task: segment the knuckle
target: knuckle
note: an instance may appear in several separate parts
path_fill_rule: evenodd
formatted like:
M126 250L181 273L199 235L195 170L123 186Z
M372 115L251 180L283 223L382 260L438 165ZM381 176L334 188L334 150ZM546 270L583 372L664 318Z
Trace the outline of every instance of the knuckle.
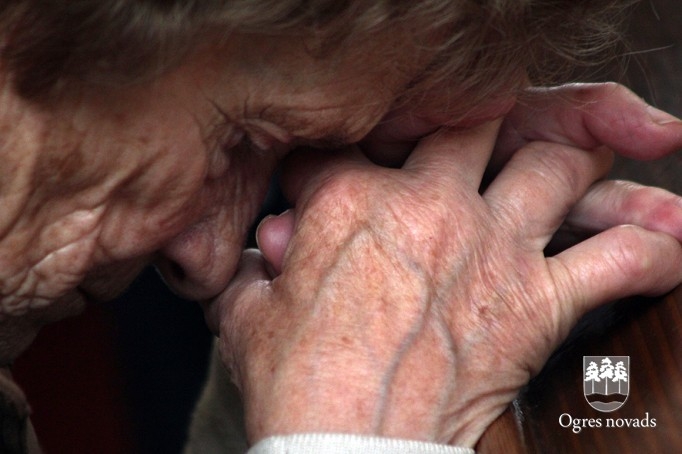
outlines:
M623 202L623 206L622 207L624 211L634 213L642 212L642 210L649 211L652 209L651 205L653 193L652 194L651 188L642 187L630 182L619 182L618 187L626 192L626 196Z
M614 245L609 252L609 258L622 274L626 278L632 279L635 282L647 279L654 270L658 256L655 249L652 244L652 236L657 234L645 230L635 225L621 225L613 229L615 236Z
M537 173L542 175L544 179L552 184L547 186L561 193L573 190L580 185L583 175L582 168L579 164L582 152L572 148L544 142L534 142L527 147L526 152L526 161L533 161L531 168Z
M371 187L367 177L366 172L356 169L346 169L339 172L330 173L325 176L313 200L325 204L332 201L347 207L351 202L356 203L363 199L362 195L370 192Z
M616 82L611 81L596 85L599 95L600 93L603 97L612 96L621 98L633 96L633 92L629 89L623 85Z
M613 97L620 98L632 96L632 92L622 84L611 81L607 81L609 82L581 84L576 85L576 96L579 101L590 104L597 100L601 100Z
M543 142L535 142L528 145L524 151L525 156L521 164L535 173L540 175L546 183L545 187L559 194L572 194L576 197L583 194L576 192L584 189L596 180L606 175L613 162L613 153L604 147L594 150L586 151L566 145Z
M679 213L682 208L682 199L678 196L663 189L638 185L634 183L623 181L615 183L626 192L626 196L623 201L622 208L624 212L638 214L642 217L641 222L645 221L649 224L658 225L674 225L675 221L679 218Z

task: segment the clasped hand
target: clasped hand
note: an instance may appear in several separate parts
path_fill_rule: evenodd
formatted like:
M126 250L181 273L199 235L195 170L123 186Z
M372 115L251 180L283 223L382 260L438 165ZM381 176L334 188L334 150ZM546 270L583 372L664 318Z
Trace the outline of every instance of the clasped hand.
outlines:
M253 442L270 435L303 432L343 432L423 440L471 446L539 369L582 314L602 303L632 294L666 292L682 281L682 204L679 198L661 190L602 180L611 166L613 149L626 152L651 143L651 155L680 144L680 123L658 124L643 104L618 88L600 104L610 108L628 101L626 114L643 125L638 136L617 130L625 125L605 124L587 110L569 115L575 105L546 110L534 128L526 122L535 111L528 106L512 110L499 135L500 121L465 130L442 127L420 139L401 168L378 167L355 146L335 152L304 150L292 155L285 166L283 185L296 210L263 221L257 234L261 251L246 251L231 287L207 307L207 318L220 335L220 353L243 394L249 439ZM544 251L560 227L587 238L549 255ZM482 190L480 186L497 141L495 178ZM605 89L591 88L594 97Z

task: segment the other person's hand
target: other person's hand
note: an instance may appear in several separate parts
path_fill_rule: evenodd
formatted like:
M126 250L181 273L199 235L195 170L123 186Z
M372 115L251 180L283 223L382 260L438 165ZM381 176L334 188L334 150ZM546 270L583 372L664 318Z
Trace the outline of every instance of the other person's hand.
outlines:
M592 149L598 146L606 146L623 156L640 160L655 159L679 150L682 146L682 122L669 114L648 105L634 93L622 85L611 83L593 83L589 84L571 84L555 87L529 87L518 101L505 115L493 158L492 166L497 169L520 147L532 141L546 141L560 143L584 149ZM407 104L401 108L390 112L361 143L362 150L375 162L390 166L400 166L420 139L434 132L442 126L463 127L477 119L453 122L446 112Z

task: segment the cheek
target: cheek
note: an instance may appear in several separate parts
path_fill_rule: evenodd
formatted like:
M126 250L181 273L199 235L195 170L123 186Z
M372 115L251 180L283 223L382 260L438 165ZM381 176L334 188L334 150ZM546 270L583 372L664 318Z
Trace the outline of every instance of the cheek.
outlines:
M49 305L80 284L93 268L139 257L151 252L195 220L203 210L200 204L206 171L206 159L198 152L196 158L186 151L196 151L198 140L179 142L178 146L161 146L169 140L144 143L143 139L152 133L161 138L163 131L155 130L145 136L132 134L132 128L122 129L134 137L115 135L105 122L95 122L87 133L77 132L67 120L55 124L36 135L36 150L27 145L19 154L9 155L16 165L16 173L8 173L6 167L0 166L0 179L9 174L9 190L3 190L0 199L1 214L0 221L0 313L19 314Z
M171 75L151 85L117 93L109 92L99 97L88 98L86 107L74 122L81 121L86 132L81 145L90 161L88 172L100 177L94 190L102 197L104 212L100 240L101 256L97 257L97 265L133 258L150 253L197 220L205 209L204 184L208 177L211 161L206 126L211 120L203 99L192 90L192 84L184 80L182 85Z
M196 221L207 209L208 201L206 184L207 164L204 153L188 153L183 150L168 148L157 151L153 158L137 165L129 178L111 193L106 203L107 207L103 225L102 236L103 260L125 260L151 252ZM187 147L184 149L196 149L196 147Z
M150 258L146 256L142 256L134 259L117 262L107 265L93 268L88 273L78 288L85 293L91 301L105 301L113 299L124 292L125 290L150 262Z

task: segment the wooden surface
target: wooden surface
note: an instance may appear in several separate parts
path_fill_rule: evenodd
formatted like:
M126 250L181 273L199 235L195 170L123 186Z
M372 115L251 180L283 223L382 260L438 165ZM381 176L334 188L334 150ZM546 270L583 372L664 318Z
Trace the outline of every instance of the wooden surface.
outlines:
M479 453L682 453L682 287L664 297L652 299L634 298L612 304L588 315L573 332L569 340L555 353L539 376L533 380L509 409L489 429L476 447ZM614 71L616 77L654 105L680 116L682 112L682 2L678 0L644 0L638 3L631 28L632 52L625 74ZM592 409L583 395L583 356L616 355L630 357L630 393L624 406L612 413L602 413ZM682 193L682 156L678 153L660 162L644 163L618 160L613 176L665 187L677 193ZM656 420L656 428L610 428L602 427L584 428L577 434L561 425L559 419L565 413L574 418L600 419L603 426L608 418L634 421L648 417Z
M478 453L511 452L530 453L682 453L682 287L670 294L658 299L633 298L610 305L586 317L576 329L570 338L551 359L541 374L532 381L509 410L489 429L478 446ZM592 409L585 398L583 391L583 356L597 356L601 355L630 356L629 395L624 405L616 411L605 413ZM571 418L600 420L602 427L584 427L576 435L570 427L562 427L560 416L569 414ZM638 420L640 425L648 419L650 426L655 419L656 427L606 427L609 417L614 423ZM569 425L568 417L564 416L563 425Z

